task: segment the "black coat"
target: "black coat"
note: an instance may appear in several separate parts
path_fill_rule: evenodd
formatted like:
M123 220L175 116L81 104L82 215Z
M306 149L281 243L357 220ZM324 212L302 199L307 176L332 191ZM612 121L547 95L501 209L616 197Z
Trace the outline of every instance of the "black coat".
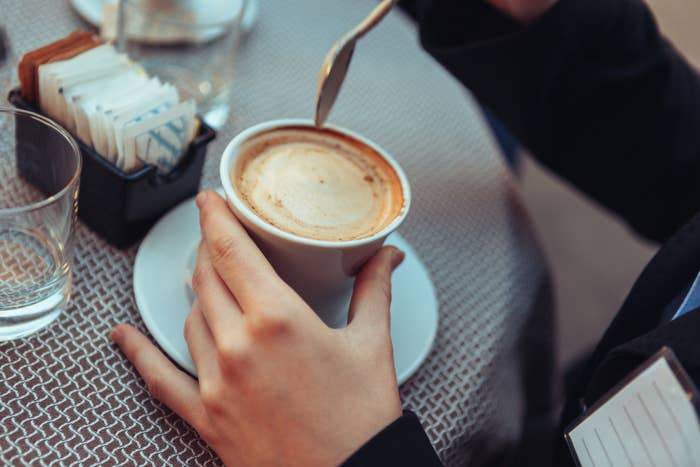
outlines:
M480 101L500 117L540 162L628 223L639 234L665 244L646 267L567 397L555 448L556 465L574 465L563 442L562 429L579 414L579 398L591 404L662 346L671 346L693 381L700 384L700 311L691 312L674 321L668 321L668 306L679 299L700 270L700 192L700 76L660 34L652 15L642 0L561 0L538 21L524 27L488 6L483 0L405 0L404 7L418 20L422 46L471 90ZM440 464L416 416L408 413L373 438L347 461L347 465L367 466L378 465L427 466Z

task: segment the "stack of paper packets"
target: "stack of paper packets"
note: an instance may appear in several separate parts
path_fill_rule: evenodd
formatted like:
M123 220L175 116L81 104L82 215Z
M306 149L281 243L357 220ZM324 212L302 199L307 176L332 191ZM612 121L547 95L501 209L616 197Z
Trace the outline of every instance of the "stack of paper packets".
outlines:
M20 65L23 95L32 94L29 88L34 88L34 101L45 114L56 120L107 160L125 172L131 172L147 164L156 166L159 172L168 172L178 163L198 129L198 122L195 118L196 107L193 101L181 102L174 86L147 75L143 68L110 45L97 42L77 54L71 54L71 47L84 49L86 45L59 45L61 40L25 55ZM62 40L66 43L71 36Z

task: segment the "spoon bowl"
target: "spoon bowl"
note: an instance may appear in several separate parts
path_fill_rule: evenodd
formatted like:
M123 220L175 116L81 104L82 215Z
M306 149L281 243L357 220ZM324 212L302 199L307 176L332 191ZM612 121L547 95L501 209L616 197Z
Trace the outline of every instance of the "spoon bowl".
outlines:
M357 41L382 20L398 0L384 0L359 24L334 44L326 56L320 71L317 88L316 107L314 123L317 127L321 127L326 120L336 100L350 64Z

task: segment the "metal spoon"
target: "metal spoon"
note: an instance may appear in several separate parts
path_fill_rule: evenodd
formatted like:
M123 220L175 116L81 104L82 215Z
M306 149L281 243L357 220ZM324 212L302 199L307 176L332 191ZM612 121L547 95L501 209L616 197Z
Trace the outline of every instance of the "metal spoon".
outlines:
M315 116L315 126L321 127L329 114L338 95L347 72L356 42L377 24L389 11L398 0L383 0L370 14L370 15L333 45L326 56L320 71L317 87L316 109Z

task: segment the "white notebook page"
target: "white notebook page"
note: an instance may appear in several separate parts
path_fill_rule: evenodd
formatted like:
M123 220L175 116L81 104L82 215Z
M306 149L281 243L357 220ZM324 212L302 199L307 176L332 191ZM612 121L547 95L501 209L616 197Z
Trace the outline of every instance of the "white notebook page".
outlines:
M681 467L700 466L700 424L697 413L690 400L692 396L683 387L672 370L666 358L660 357L608 400L581 421L568 435L570 445L575 452L581 467L634 466Z

